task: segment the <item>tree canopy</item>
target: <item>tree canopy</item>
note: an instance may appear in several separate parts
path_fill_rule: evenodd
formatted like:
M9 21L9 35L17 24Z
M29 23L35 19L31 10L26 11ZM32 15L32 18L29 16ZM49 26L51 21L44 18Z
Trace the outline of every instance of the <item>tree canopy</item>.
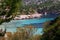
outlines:
M48 23L47 22L44 28L44 32L42 36L42 40L60 40L60 16L58 17L54 20ZM47 26L47 24L48 24L48 25Z

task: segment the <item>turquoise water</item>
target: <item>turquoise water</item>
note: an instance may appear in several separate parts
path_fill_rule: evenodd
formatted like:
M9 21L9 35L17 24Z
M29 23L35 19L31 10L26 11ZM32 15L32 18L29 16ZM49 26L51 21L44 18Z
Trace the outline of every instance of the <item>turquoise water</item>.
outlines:
M7 32L16 32L16 28L19 27L25 27L23 26L28 25L33 24L31 25L35 24L37 24L33 26L36 26L37 30L36 33L33 34L42 34L43 29L40 24L41 23L42 23L55 19L53 18L35 18L37 19L33 19L21 20L11 20L10 22L6 23L6 22L1 25L0 26L1 28L5 28L6 27L7 28ZM36 25L39 24L38 26ZM39 29L38 27L39 25ZM41 27L41 28L40 29L40 27Z
M23 27L27 25L32 25L37 28L37 30L34 34L34 35L38 34L42 35L40 34L43 34L43 23L49 21L54 20L59 14L58 15L54 13L55 14L50 14L46 16L45 16L42 18L29 19L23 20L11 20L10 22L6 23L6 22L0 25L0 28L4 28L2 29L6 28L7 30L7 32L13 32L11 33L16 32L16 28L19 27Z
M12 28L19 27L23 27L23 26L36 23L37 24L38 23L42 23L46 22L50 20L53 20L55 18L40 18L42 19L38 18L40 19L33 19L21 20L11 20L11 21L7 23L2 23L4 24L0 25L1 26L8 28Z

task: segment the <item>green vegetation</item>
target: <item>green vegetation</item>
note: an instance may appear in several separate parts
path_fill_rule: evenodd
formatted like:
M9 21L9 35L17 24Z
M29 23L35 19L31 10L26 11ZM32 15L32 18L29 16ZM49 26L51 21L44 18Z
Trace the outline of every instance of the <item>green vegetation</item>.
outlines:
M59 11L60 10L60 6L59 5L60 5L60 2L54 3L52 1L49 0L48 2L41 3L40 5L32 4L32 5L23 6L23 4L22 4L22 0L4 0L4 1L0 2L2 4L0 5L0 16L5 16L7 18L3 19L3 17L0 18L0 19L2 19L2 20L0 20L0 25L1 23L6 22L6 19L8 21L12 20L16 15L20 15L20 14L33 14L37 9L41 9L41 8L44 9L44 8L47 8L48 11L52 11L53 10L54 11L55 10L55 11ZM3 20L3 21L2 21Z
M35 10L39 8L45 9L44 8L47 8L48 9L48 11L60 11L60 2L54 3L51 1L46 2L39 5L34 5L33 3L31 6L24 6L22 5L22 0L4 0L3 2L1 2L2 3L2 5L0 5L0 16L6 16L6 18L4 19L0 17L0 24L4 22L8 22L13 19L16 15L19 15L19 14L31 14L31 13L34 13ZM44 27L44 32L42 36L41 35L35 35L35 36L33 36L33 33L36 30L30 26L29 27L25 27L25 28L17 28L17 31L13 34L10 33L10 35L8 35L8 40L60 40L60 16L55 19L55 20L46 23L46 25L44 25L45 27ZM27 29L29 29L29 31ZM4 38L3 40L5 40ZM18 12L20 12L18 13ZM7 10L6 9L7 9ZM47 25L48 24L48 25ZM28 31L28 32L27 31ZM28 33L29 32L29 33ZM41 38L41 39L40 38Z
M7 17L11 15L17 11L18 8L21 8L22 4L21 2L22 2L22 0L5 0L3 1L2 5L0 5L1 8L2 9L2 12L0 13L0 15L6 15ZM3 4L4 2L5 4ZM5 9L7 9L6 11ZM3 13L3 14L2 14Z
M60 40L60 16L58 17L54 20L48 22L44 24L44 27L43 32L45 32L41 35L34 35L34 32L36 32L36 28L33 28L35 27L30 25L23 27L18 27L16 32L13 33L13 34L10 32L5 33L9 36L5 39L14 40ZM5 40L4 37L3 40Z
M42 40L60 40L60 16L58 17L54 20L48 23L47 22L44 28L44 32L42 36ZM48 25L47 26L47 24L48 24Z
M32 27L34 26L29 25L29 26L22 27L18 27L16 32L13 33L13 34L10 32L5 33L7 34L7 35L6 39L5 37L1 40L6 40L4 39L11 40L40 40L40 37L42 36L38 35L34 35L34 32L36 32L36 28Z
M0 17L1 21L0 19L0 24L4 22L6 22L12 20L17 14L18 8L21 8L22 6L22 0L3 0L5 1L1 1L2 6L1 4L0 6L0 10L1 8L0 12L0 16L1 18ZM3 19L5 17L1 17L1 16L5 16L7 18Z
M44 33L41 35L34 35L34 32L36 32L36 28L33 28L35 27L30 25L28 26L22 27L18 27L16 32L13 33L13 34L10 32L8 32L6 33L8 37L6 38L1 39L3 40L7 39L8 40L60 40L60 16L56 18L56 19L49 22L45 23L43 31Z

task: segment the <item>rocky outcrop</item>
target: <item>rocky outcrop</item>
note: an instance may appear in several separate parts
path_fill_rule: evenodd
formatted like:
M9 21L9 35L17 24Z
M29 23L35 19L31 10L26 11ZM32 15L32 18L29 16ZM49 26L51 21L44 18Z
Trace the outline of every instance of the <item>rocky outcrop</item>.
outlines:
M35 18L39 18L43 15L41 14L34 14L30 15L20 15L14 18L14 20L18 20L25 19Z

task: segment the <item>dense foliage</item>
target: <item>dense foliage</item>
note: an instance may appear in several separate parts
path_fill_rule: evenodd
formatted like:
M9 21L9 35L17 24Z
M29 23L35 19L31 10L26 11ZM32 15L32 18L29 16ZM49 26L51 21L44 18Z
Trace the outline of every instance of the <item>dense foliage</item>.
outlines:
M1 9L0 15L4 15L9 16L16 12L19 7L20 9L22 2L21 1L23 0L4 0L2 3L1 1L2 5L0 5ZM7 10L6 11L6 9L7 9Z
M58 17L54 20L48 23L47 22L44 28L44 32L42 36L42 40L60 40L60 16ZM48 25L47 26L47 24L48 24Z
M0 24L4 22L7 22L13 19L17 14L18 9L22 7L22 0L1 0L0 4L1 2L0 9L0 17L1 21L0 19Z

